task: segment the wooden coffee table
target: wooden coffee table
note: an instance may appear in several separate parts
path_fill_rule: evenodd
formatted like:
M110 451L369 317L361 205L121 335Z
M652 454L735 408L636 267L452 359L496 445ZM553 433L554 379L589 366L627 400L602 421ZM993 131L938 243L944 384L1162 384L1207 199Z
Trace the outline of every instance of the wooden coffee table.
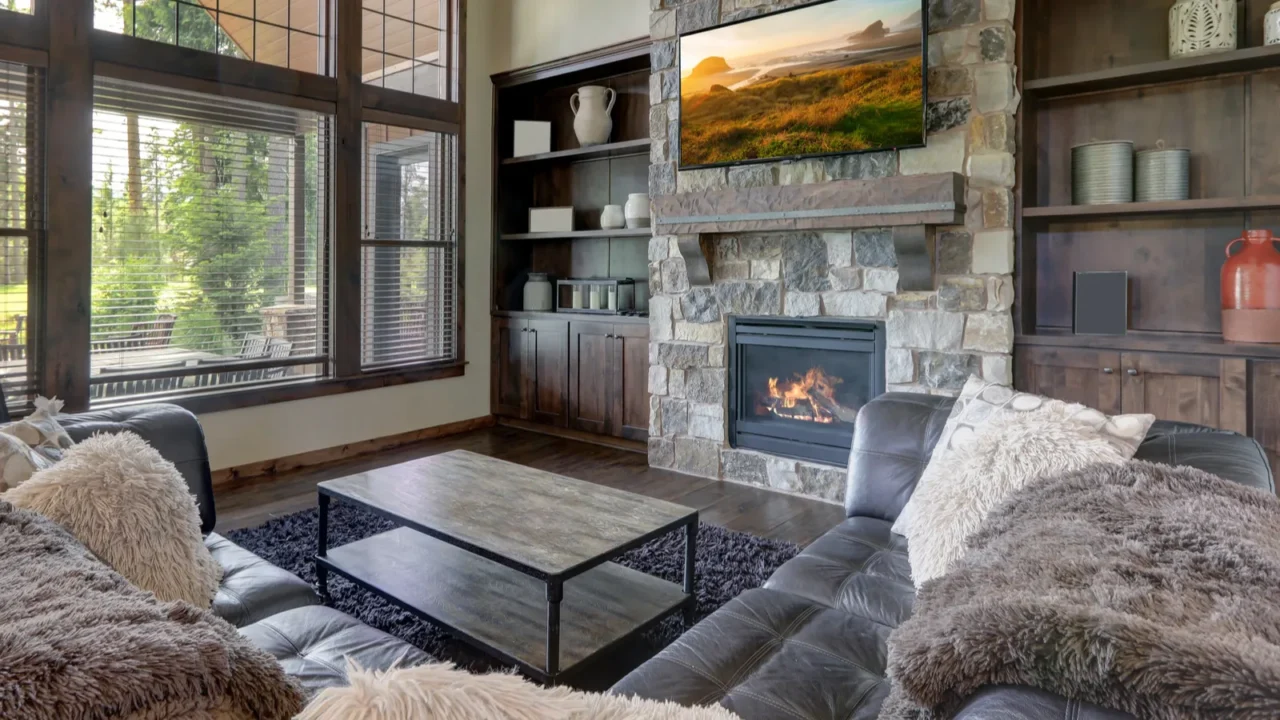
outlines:
M697 510L463 451L455 451L319 484L317 576L322 592L327 591L327 575L330 570L438 625L485 652L517 666L536 679L548 682L681 609L691 621L695 604L694 565L698 519ZM643 543L682 528L686 531L683 587L608 561ZM400 524L400 528L336 548L328 548L328 508L332 498L360 505Z

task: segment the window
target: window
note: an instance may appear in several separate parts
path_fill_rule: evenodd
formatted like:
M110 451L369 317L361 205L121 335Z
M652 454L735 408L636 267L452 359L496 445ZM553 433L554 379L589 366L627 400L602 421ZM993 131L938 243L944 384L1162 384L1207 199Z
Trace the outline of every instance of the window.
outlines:
M219 391L244 386L313 379L327 372L327 276L324 269L329 252L327 118L316 113L100 78L96 83L93 144L94 216L90 383L93 403L146 395L172 395Z
M457 6L455 0L363 0L362 10L363 54L362 63L363 83L448 100L456 100Z
M452 135L374 124L364 124L363 184L362 295L361 360L364 369L454 360L457 354L456 330L457 308L457 138Z
M33 0L0 0L0 10L6 10L31 14L33 6Z
M330 74L325 27L327 14L325 0L95 0L95 28L312 73Z
M33 265L31 251L38 246L39 234L42 229L42 204L35 189L43 185L35 174L42 163L34 161L40 143L39 124L30 109L41 107L42 77L40 71L19 64L0 62L0 381L7 404L16 409L29 403L34 391L34 357L30 350L34 345L29 311L30 287L28 283Z

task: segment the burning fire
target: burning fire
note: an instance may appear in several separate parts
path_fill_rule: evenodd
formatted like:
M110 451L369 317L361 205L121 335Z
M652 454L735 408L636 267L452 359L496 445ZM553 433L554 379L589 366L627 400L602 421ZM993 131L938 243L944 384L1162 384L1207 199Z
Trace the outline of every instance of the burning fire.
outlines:
M798 372L788 383L780 383L779 378L769 378L767 395L762 398L761 413L770 413L782 418L826 424L833 424L840 420L839 412L842 408L836 400L836 387L844 382L841 378L829 375L820 367L814 367L801 376Z

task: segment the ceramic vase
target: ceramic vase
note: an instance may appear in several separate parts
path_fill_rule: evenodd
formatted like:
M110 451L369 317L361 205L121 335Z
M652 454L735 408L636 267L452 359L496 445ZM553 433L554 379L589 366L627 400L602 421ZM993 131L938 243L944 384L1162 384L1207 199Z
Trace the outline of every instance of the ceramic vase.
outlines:
M1276 246L1276 238L1270 230L1247 230L1243 236L1231 242L1226 248L1227 258L1222 271L1223 336L1228 342L1280 343L1280 251ZM1243 249L1237 254L1231 254L1237 244L1243 244Z
M1170 11L1170 24L1169 37L1171 58L1178 58L1229 51L1237 48L1237 0L1177 0Z
M651 223L650 214L650 203L648 195L644 193L629 194L625 209L626 228L649 228Z
M1264 24L1265 30L1265 44L1269 46L1272 45L1280 44L1280 2L1276 2L1271 7L1265 18Z
M619 205L606 205L602 213L600 222L601 228L607 230L624 228L626 224L623 207Z
M524 310L529 311L551 311L553 302L553 289L546 273L531 273L523 288Z
M575 116L574 129L581 146L588 147L603 144L608 142L613 126L611 115L617 96L613 89L600 86L583 86L570 99L571 108Z

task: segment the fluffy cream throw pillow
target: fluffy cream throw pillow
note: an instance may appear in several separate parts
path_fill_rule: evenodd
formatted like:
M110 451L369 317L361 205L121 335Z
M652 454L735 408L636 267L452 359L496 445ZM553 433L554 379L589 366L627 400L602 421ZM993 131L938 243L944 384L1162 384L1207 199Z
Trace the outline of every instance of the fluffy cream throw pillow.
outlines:
M737 720L739 716L720 706L686 708L674 703L575 691L565 687L545 688L534 685L513 674L474 675L455 669L451 664L431 664L382 672L367 671L348 663L349 686L325 689L314 698L297 720L418 720L430 718L444 720L614 720Z
M913 498L918 513L908 535L908 554L916 587L943 575L963 556L967 539L978 530L987 515L1015 491L1040 478L1077 471L1094 464L1125 464L1133 455L1099 433L1095 425L1100 413L1081 413L1081 406L1047 399L1038 408L1025 412L995 409L964 444L953 447L937 470L936 481L918 488Z
M99 558L136 585L155 594L162 601L183 600L202 609L210 608L221 578L221 569L204 545L196 503L179 471L140 437L131 433L98 434L67 450L62 461L33 475L28 481L0 496L17 506L38 512L63 526Z

